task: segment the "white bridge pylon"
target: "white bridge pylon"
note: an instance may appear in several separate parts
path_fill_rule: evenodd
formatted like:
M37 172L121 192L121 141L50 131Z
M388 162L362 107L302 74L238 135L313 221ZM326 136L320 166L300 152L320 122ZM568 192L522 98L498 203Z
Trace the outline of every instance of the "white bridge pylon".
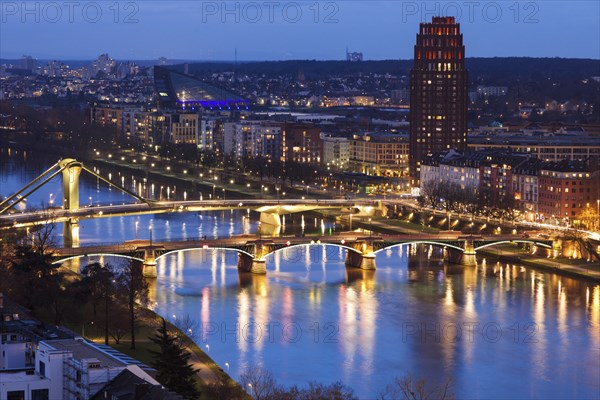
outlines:
M93 171L89 169L81 162L71 158L67 158L59 161L33 180L13 194L0 202L0 216L21 202L26 200L28 196L34 193L62 172L63 209L71 211L75 211L79 209L79 177L82 170L106 183L130 195L141 202L147 203L147 200L128 190L112 182Z

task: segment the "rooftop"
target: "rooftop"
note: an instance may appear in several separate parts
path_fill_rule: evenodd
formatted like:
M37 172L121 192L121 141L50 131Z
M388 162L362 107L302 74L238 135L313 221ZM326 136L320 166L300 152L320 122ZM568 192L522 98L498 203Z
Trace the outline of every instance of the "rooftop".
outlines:
M548 146L567 146L565 147L582 146L588 147L593 146L600 146L600 136L594 136L583 134L539 135L532 136L521 134L515 134L513 135L469 135L468 140L468 144L483 144L509 146L529 146L533 147Z
M0 377L1 375L0 381L3 383L14 383L16 382L23 385L27 384L29 382L35 382L39 381L44 378L32 371L4 371L0 372Z
M96 395L92 397L92 400L99 400L109 398L115 398L121 400L137 399L154 400L162 399L163 400L180 400L182 397L164 388L156 381L142 371L129 366L110 382L105 385Z
M565 159L557 162L548 162L542 163L540 168L541 170L561 172L591 172L594 170L587 161L575 160L569 160Z
M115 367L129 365L134 365L146 371L152 371L153 369L141 362L128 356L109 346L88 341L80 337L75 339L47 340L43 343L56 350L69 351L73 353L73 358L80 361L86 359L97 359L102 365L102 367Z
M202 81L192 76L184 74L165 68L154 66L154 75L155 89L158 95L159 100L163 105L172 106L186 106L184 105L207 107L223 107L238 106L243 103L244 107L248 101L240 96L227 90Z
M127 364L115 358L97 348L92 344L81 339L63 339L61 340L54 340L44 341L44 343L53 349L72 352L73 358L79 361L87 359L96 359L100 362L102 367L119 367Z

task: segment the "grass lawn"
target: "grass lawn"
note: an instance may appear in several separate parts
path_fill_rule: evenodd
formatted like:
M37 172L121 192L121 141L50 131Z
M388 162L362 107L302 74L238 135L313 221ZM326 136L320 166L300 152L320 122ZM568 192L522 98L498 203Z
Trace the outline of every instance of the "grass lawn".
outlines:
M394 219L387 219L383 218L381 219L376 219L375 221L391 226L395 227L399 227L408 229L421 231L426 233L430 233L434 234L439 232L439 229L427 226L423 226L423 225L402 220Z
M150 366L153 360L152 356L149 350L158 350L158 347L148 338L155 335L160 323L160 317L151 310L143 308L139 308L136 323L136 348L131 350L131 345L129 331L123 337L117 345L111 336L109 339L109 345L119 351ZM87 304L82 309L81 315L86 316L85 321L74 321L63 324L78 334L84 333L86 338L98 343L104 344L104 334L101 321L102 317L100 307L98 318L100 321L93 324L90 319L93 314L91 305ZM190 339L185 335L184 344L191 354L190 361L199 362L204 363L218 379L227 382L231 385L238 385L217 364ZM196 379L197 386L200 390L208 384L203 381L201 377L197 374ZM176 331L181 335L183 335L176 327L167 321L167 325L171 331Z

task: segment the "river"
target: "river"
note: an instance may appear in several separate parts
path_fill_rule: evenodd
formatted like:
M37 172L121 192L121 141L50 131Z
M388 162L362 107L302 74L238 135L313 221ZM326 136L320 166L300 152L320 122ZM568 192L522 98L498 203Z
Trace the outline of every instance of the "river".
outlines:
M428 246L399 246L377 253L377 271L348 270L344 265L345 250L337 247L316 245L290 248L268 256L266 276L238 274L236 253L218 250L199 250L170 254L158 260L158 277L152 287L151 306L169 321L188 317L194 322L189 333L206 352L235 379L248 368L262 367L271 371L279 383L287 385L317 381L325 383L340 381L353 388L361 399L375 398L394 378L407 374L424 378L428 384L439 384L450 378L458 398L538 398L542 399L595 398L600 397L600 285L481 258L474 268L443 263L440 248ZM154 240L206 236L215 237L254 232L257 228L256 216L242 211L208 213L168 214L81 221L81 244L121 241L147 237L152 224ZM0 149L0 194L6 197L54 163L54 158ZM92 179L82 178L81 204L129 202L128 197ZM287 232L312 231L326 234L337 229L331 223L306 216L287 216ZM26 200L28 207L39 207L61 196L59 179ZM167 183L147 182L123 173L123 183L147 192ZM180 187L172 196L182 196ZM185 196L199 196L191 192Z

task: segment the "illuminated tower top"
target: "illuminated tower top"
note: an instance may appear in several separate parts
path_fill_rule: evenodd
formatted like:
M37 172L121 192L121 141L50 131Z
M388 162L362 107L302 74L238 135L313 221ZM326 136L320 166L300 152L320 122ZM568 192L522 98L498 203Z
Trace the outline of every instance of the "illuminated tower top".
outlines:
M419 32L414 50L414 70L427 71L461 71L465 69L464 62L465 49L463 43L463 37L460 31L460 24L456 23L454 17L433 17L432 23L421 23Z
M414 50L414 65L411 71L410 96L411 111L410 118L410 139L409 162L412 186L419 186L420 162L427 154L451 149L466 150L467 130L467 86L468 78L465 66L465 50L459 24L455 22L454 17L434 17L431 23L421 23Z

